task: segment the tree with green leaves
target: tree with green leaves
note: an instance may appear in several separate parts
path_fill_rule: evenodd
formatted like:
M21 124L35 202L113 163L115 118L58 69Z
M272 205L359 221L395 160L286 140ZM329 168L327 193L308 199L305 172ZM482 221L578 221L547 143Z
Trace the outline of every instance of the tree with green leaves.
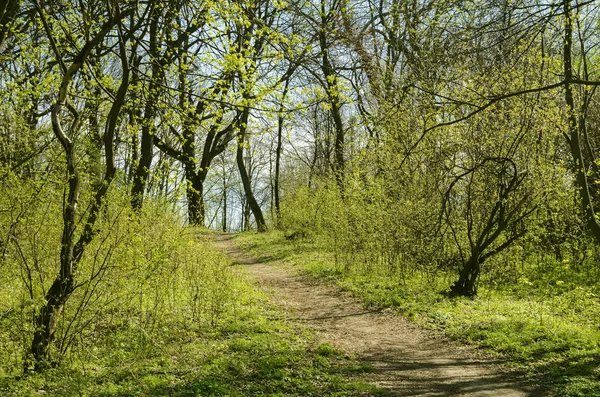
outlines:
M52 30L50 18L55 17L39 4L35 5L62 76L60 86L51 110L52 129L55 136L62 146L66 162L66 177L67 193L64 205L60 258L60 268L54 281L45 294L45 302L39 310L34 320L35 329L31 346L31 361L34 369L40 369L50 364L49 347L54 337L60 316L70 296L80 283L76 280L77 267L88 245L96 235L95 225L116 171L114 145L115 131L118 125L120 111L124 103L129 85L129 55L126 47L123 21L133 10L121 11L117 3L104 10L106 20L103 24L94 26L94 33L82 43L82 47L73 54L70 62L66 60L66 54L56 42L56 32ZM103 141L105 152L105 164L103 180L97 185L81 231L77 233L78 225L80 191L82 182L77 157L76 137L79 133L80 113L69 101L72 91L71 85L84 66L90 53L102 43L110 32L115 30L118 50L122 68L121 80L106 120ZM70 113L70 126L65 128L64 113L67 109ZM31 363L25 363L28 368Z

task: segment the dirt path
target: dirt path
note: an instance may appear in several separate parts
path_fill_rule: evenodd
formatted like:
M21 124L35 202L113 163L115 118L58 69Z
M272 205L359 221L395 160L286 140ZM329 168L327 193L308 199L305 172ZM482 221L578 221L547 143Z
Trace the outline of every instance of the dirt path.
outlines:
M425 331L401 317L386 313L365 310L356 300L338 291L334 288L276 267L261 263L239 249L228 234L215 236L217 246L232 258L234 262L244 266L261 287L271 294L273 303L290 309L290 316L316 330L320 339L345 352L352 353L361 361L373 365L374 371L366 375L366 380L389 391L391 396L495 396L510 397L543 395L517 381L501 371L497 364L481 357L472 349L458 346L450 341L431 338Z

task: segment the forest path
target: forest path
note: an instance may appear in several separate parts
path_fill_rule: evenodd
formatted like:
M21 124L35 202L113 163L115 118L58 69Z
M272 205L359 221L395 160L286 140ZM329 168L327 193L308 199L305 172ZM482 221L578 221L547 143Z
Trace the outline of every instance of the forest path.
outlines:
M273 303L288 310L292 318L317 331L317 337L320 343L327 343L346 353L355 355L359 362L370 364L374 370L363 375L365 380L388 391L390 396L499 396L506 397L544 395L528 387L514 377L502 371L498 364L477 354L474 349L458 345L450 341L433 337L420 327L399 316L379 311L367 310L355 299L323 283L259 261L240 249L228 234L214 234L215 245L237 264L245 267L250 276L255 279L260 288L268 293Z

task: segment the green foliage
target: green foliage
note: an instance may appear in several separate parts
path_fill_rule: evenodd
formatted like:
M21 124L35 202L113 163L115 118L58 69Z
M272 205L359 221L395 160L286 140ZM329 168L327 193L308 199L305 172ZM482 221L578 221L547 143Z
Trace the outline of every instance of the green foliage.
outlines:
M0 326L1 359L0 394L8 396L45 395L52 396L88 395L107 396L141 395L216 396L272 395L327 396L375 395L378 390L362 383L344 380L345 366L356 365L332 350L325 355L320 347L313 347L311 336L281 320L282 314L266 304L266 299L248 285L223 256L210 248L205 232L183 228L164 203L149 201L139 217L130 212L127 198L113 193L98 225L99 235L89 246L77 272L77 288L71 297L61 319L54 346L54 356L61 360L61 366L36 374L22 374L23 362L31 342L31 319L54 275L59 250L61 197L43 183L19 183L8 177L3 180L3 223L1 282L3 287ZM43 198L44 206L13 198L30 196L36 190Z
M339 355L340 353L334 348L330 345L326 343L323 343L316 347L316 353L321 356L328 357L335 355Z
M294 187L293 191L289 192L281 209L281 217L282 221L280 228L286 232L286 235L290 236L294 234L306 237L321 237L325 234L329 233L334 228L338 229L337 219L342 215L341 204L341 200L337 191L333 186L323 184L322 188L314 189L300 186Z
M153 346L173 327L218 323L225 313L235 310L236 278L228 270L221 257L194 241L160 203L150 203L139 219L130 213L127 198L113 193L98 225L99 236L88 246L76 273L76 288L61 318L53 349L56 360L72 362L96 355L95 351L124 345L130 352L142 352ZM54 279L60 250L61 218L61 197L44 183L21 183L18 189L5 178L5 210L2 222L6 233L3 237L3 257L0 278L3 287L1 313L2 373L6 375L20 372L31 341L32 328L31 319L44 298L44 293ZM13 196L28 197L37 190L36 199L45 203L42 207L31 202L15 200Z
M137 249L142 258L117 281L119 294L112 305L95 308L95 318L77 337L77 342L61 367L35 374L26 374L15 378L6 371L0 378L0 391L7 396L45 395L58 396L94 395L99 396L166 396L244 396L249 395L330 396L377 395L379 390L362 382L347 380L345 375L358 365L328 346L315 345L311 335L283 320L283 313L267 304L266 297L257 292L236 273L223 256L211 250L207 243L198 239L195 231L178 229L173 223L153 217L153 241L146 240L143 233L129 238L139 238L139 244L128 243L128 250ZM196 297L189 284L195 284L203 290L202 298ZM134 285L126 286L128 280Z
M23 373L23 364L31 344L32 318L55 275L60 247L62 199L51 178L44 181L22 180L10 172L0 181L2 190L0 220L3 232L1 241L0 294L0 394L8 396L73 396L80 395L113 396L137 395L218 396L272 395L325 396L377 395L378 388L346 378L358 364L333 350L315 345L312 336L282 320L283 314L266 303L266 298L254 290L224 256L210 248L210 232L183 227L180 219L171 212L170 205L159 200L149 200L139 215L131 213L128 197L115 190L111 192L97 224L98 235L87 248L76 273L77 285L61 318L51 354L61 365L39 373Z
M81 261L76 257L75 289L60 317L50 356L70 370L85 365L120 365L122 360L151 355L170 344L173 329L202 334L231 326L244 304L239 280L218 255L188 235L177 215L185 191L192 223L222 220L224 229L236 228L231 210L245 212L252 189L263 207L276 186L281 186L281 214L272 214L284 233L265 236L262 244L289 243L268 256L309 260L308 271L333 280L376 306L392 307L458 337L512 355L537 368L575 346L594 357L596 338L600 227L592 238L585 223L594 225L600 173L597 98L588 80L595 81L597 10L594 4L560 4L421 1L405 7L394 1L306 2L292 7L285 1L245 1L229 2L127 2L117 8L96 2L40 4L7 23L0 56L0 372L8 378L22 372L30 348L34 319L60 267L63 210L77 207L76 233L81 233L104 171L103 163L114 154L117 174ZM247 128L245 157L252 188L240 189L223 154L220 179L206 179L215 158ZM68 99L57 116L73 147L71 166L81 172L81 198L67 206L69 192L65 153L55 138L63 133L51 128L50 111L60 93ZM259 363L231 363L232 373L255 373L273 382L285 379L290 345L273 347L280 353ZM102 140L126 65L132 69L124 107L115 118L115 139ZM189 393L236 394L228 379L193 380ZM226 343L231 352L242 354L260 351L253 336L243 334ZM136 173L135 202L149 196L141 214L131 213L126 192ZM89 41L117 13L130 14L112 26L98 43ZM162 391L167 379L140 372L139 376ZM441 295L449 291L483 298L449 302ZM568 393L591 393L596 386L581 379ZM337 354L320 345L314 360L318 363ZM595 359L573 359L573 368L588 368ZM78 70L77 53L89 46L91 50ZM284 147L273 156L276 129ZM290 392L318 393L303 383ZM457 285L466 274L470 285L457 292ZM263 159L284 155L276 167ZM101 393L128 394L128 386ZM281 175L281 185L273 182L274 171ZM577 166L586 171L577 180Z

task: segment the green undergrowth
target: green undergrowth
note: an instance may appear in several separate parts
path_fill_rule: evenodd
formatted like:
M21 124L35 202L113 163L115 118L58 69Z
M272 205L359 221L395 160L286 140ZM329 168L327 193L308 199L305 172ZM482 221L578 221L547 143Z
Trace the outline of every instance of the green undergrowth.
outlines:
M361 299L366 306L392 309L421 325L459 341L480 347L506 364L526 373L531 381L560 396L600 396L600 304L592 287L559 288L555 285L543 289L517 283L511 287L480 288L478 298L448 298L446 293L454 275L440 274L435 276L414 274L403 278L366 271L350 271L336 266L334 255L313 241L286 238L280 231L265 234L241 234L236 238L239 244L262 260L278 265L291 265L307 274L333 283Z
M151 336L133 321L125 321L116 315L114 323L108 320L103 324L104 335L86 351L75 351L59 367L40 373L3 374L0 378L0 395L5 396L365 396L380 395L381 391L359 379L365 369L329 345L318 345L309 332L285 320L282 312L268 303L266 297L235 272L229 262L221 260L221 272L230 272L227 278L210 282L226 283L230 292L226 304L215 317L204 316L192 321L177 313L164 313L159 328L153 328ZM184 247L188 250L198 250L205 255L218 255L204 243L198 241Z
M108 352L104 360L90 362L76 366L51 370L43 374L26 375L16 379L5 378L1 380L0 393L4 396L241 396L360 396L380 395L379 390L355 378L357 365L354 361L327 347L315 346L310 335L305 334L287 324L276 310L267 306L261 298L249 298L238 319L231 319L216 329L208 330L183 330L171 329L169 338L142 355L130 353L125 347L118 351Z

